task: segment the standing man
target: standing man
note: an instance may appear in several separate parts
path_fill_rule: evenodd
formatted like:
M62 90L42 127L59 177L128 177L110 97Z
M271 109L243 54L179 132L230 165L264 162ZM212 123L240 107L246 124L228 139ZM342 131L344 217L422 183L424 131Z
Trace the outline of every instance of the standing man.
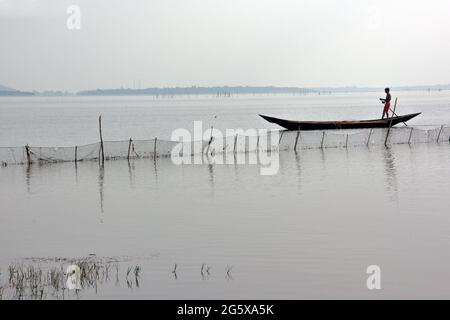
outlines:
M389 88L385 88L386 97L385 99L381 98L380 99L381 101L384 105L383 113L382 118L383 119L386 114L386 118L390 117L389 116L388 112L390 108L390 104L391 98L390 90Z

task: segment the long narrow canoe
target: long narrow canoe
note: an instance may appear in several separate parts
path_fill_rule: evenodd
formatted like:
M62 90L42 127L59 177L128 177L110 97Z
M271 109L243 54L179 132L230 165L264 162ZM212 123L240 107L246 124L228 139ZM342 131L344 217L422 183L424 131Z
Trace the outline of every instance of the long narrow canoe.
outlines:
M355 120L333 121L297 121L281 119L278 118L261 115L260 116L269 122L274 123L288 130L316 130L339 129L349 129L372 128L386 128L400 123L404 123L409 120L417 116L422 113L414 113L405 115L392 117L383 119L367 120Z

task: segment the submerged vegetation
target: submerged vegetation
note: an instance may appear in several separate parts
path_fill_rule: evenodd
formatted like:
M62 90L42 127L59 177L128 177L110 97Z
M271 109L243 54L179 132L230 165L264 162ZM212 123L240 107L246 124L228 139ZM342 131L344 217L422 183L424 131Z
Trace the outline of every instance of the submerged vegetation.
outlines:
M5 273L0 270L0 300L6 299L19 300L55 300L82 299L82 294L92 290L97 295L101 287L108 284L117 287L124 285L129 289L139 289L142 270L141 265L131 262L137 258L123 257L98 257L94 254L86 257L70 259L66 258L26 258L9 265ZM202 262L199 270L202 280L210 280L212 275L211 271L212 266ZM173 269L167 273L172 273L172 280L178 280L179 265L175 263ZM233 280L231 272L234 266L227 266L225 270L225 280ZM144 257L138 259L150 259L160 255L156 254ZM186 265L180 269L185 271Z
M91 289L97 293L98 288L113 279L115 280L115 285L119 285L121 277L126 283L128 288L139 287L139 279L142 268L138 265L127 266L125 277L120 274L120 265L126 261L110 258L98 258L94 256L75 259L55 258L42 259L32 258L9 266L7 276L7 285L3 281L3 274L0 273L0 299L15 299L20 300L25 299L32 300L55 299L59 300L66 299L80 298L80 292L84 290ZM71 267L76 266L76 288L70 288L69 278L75 275L75 271Z

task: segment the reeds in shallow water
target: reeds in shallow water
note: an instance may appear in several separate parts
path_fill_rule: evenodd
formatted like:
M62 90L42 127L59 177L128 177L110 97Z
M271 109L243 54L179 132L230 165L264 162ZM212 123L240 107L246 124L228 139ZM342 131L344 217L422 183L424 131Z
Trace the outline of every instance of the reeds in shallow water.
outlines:
M85 294L98 294L98 289L111 281L117 286L125 285L130 289L139 289L141 285L142 266L130 262L137 258L128 257L102 258L92 255L86 257L74 259L60 258L27 258L10 265L5 273L0 273L0 299L34 300L53 299L59 300L70 299L80 299ZM200 270L201 280L209 280L213 278L212 268L210 264L204 263L193 266L175 263L171 271L174 280L179 280L179 275L197 276ZM233 280L233 265L227 265L225 271L225 280ZM151 255L140 259L150 259L160 255ZM222 277L222 272L215 273ZM69 281L74 276L75 282Z
M80 290L94 289L97 294L98 287L106 283L110 280L110 272L114 266L116 284L120 284L119 267L119 263L113 259L103 259L90 256L86 258L74 259L54 258L56 259L33 259L33 261L38 261L38 265L21 263L9 265L8 270L8 287L2 286L2 278L0 272L0 299L4 298L21 300L64 299L68 298L68 292L72 291L78 299ZM138 265L127 268L126 280L128 284L132 278L135 287L139 288L139 279L142 268ZM76 288L70 288L67 284L68 277L74 275L72 270L77 270L77 274L79 282ZM53 265L44 265L51 262Z

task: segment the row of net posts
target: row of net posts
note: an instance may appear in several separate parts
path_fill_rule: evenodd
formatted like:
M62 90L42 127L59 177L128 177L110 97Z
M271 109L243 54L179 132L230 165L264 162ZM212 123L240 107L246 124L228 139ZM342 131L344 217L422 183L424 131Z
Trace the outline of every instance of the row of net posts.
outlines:
M98 120L100 141L98 153L98 160L102 165L105 160L105 155L104 142L102 132L102 119L100 115ZM128 141L128 149L126 157L129 161L132 156L140 157L135 150L135 146L131 137ZM26 145L25 148L26 160L29 165L33 162L33 153L30 146ZM301 139L301 127L299 127L296 134L295 141L293 145L293 150L297 150L299 139ZM388 145L392 124L387 129L384 144L387 148ZM79 146L74 146L74 155L73 160L76 162L83 160L79 158L78 153ZM323 130L321 135L320 144L320 148L324 148L324 145L327 131ZM155 137L153 147L153 154L155 158L158 156L157 147L158 138ZM237 148L238 134L234 135L234 145L232 149L234 154L238 152ZM413 134L414 127L410 127L407 143L410 145ZM369 146L372 137L373 129L370 129L365 145ZM441 125L435 142L439 142L442 133L445 125ZM209 148L214 138L212 134L207 144L206 153L208 154ZM285 130L281 132L278 144L278 148L284 136L288 131ZM349 133L346 133L345 144L345 148L348 148L349 137ZM257 149L259 152L259 134L257 137ZM202 153L205 152L202 144ZM49 160L47 159L41 159L38 157L39 160ZM55 162L59 159L53 159ZM58 160L61 161L66 161L64 160Z

